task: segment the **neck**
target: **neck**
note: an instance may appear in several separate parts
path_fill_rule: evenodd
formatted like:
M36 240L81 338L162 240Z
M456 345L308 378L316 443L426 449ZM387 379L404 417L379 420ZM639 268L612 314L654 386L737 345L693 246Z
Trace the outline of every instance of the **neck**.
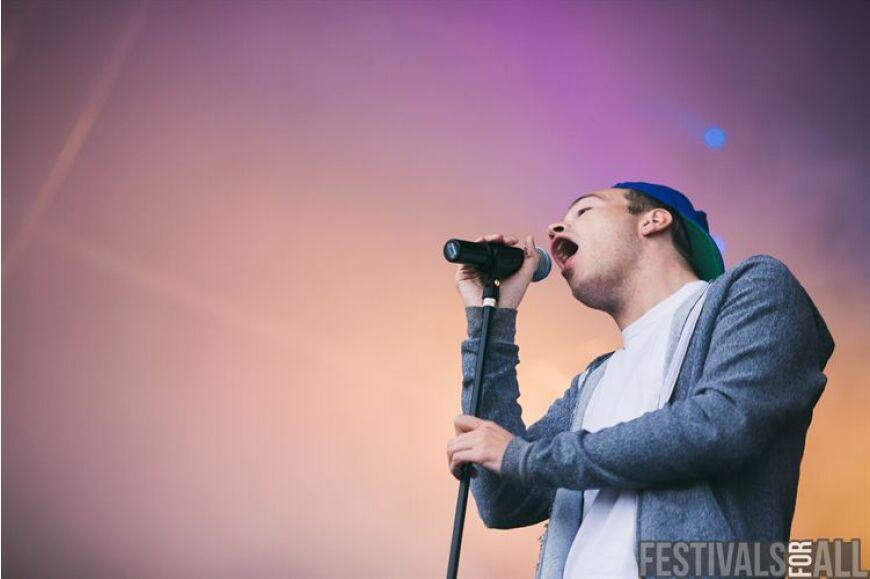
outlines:
M687 283L700 279L693 272L672 260L661 263L645 260L640 260L637 267L626 281L621 302L611 315L621 331L630 325L657 304L671 295Z

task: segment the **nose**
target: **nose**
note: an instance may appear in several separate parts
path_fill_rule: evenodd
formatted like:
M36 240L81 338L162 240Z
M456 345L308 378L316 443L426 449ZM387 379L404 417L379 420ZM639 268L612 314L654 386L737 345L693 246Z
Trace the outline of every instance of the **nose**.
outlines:
M564 232L564 227L561 222L550 224L547 230L549 238L552 239L559 233Z

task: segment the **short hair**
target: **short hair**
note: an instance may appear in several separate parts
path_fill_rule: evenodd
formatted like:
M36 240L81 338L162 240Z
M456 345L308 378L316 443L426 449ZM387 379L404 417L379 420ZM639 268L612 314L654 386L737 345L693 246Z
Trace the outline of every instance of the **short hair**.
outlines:
M691 256L690 244L685 227L679 214L671 207L635 189L626 188L623 195L627 199L629 213L635 215L657 208L665 209L672 215L672 224L670 228L672 242L679 255L683 258L696 276L700 277L692 261Z

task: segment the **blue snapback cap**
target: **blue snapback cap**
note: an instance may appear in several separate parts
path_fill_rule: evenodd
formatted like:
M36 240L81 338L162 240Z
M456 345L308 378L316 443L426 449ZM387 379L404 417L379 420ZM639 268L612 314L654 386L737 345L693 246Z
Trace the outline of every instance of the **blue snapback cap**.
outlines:
M672 188L662 185L644 182L622 182L614 184L612 188L632 189L647 195L659 201L675 211L685 227L690 247L690 253L692 264L701 278L708 281L722 274L725 270L723 258L716 243L710 234L706 213L695 209L689 199L682 193Z

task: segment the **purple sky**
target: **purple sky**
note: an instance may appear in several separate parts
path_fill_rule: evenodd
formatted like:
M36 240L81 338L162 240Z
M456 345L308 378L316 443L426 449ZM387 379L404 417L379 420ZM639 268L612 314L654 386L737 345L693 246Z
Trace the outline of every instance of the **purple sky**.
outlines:
M443 576L456 488L442 457L458 402L459 350L465 319L440 251L445 239L501 231L544 239L546 228L578 194L632 179L666 183L689 195L727 245L726 266L762 252L783 260L804 285L830 326L837 345L808 442L794 526L796 537L862 537L870 561L870 399L866 388L870 267L866 203L870 164L870 2L148 2L11 2L3 2L2 137L4 562L15 576L381 577L388 558L395 576ZM619 337L612 320L573 301L558 275L529 290L519 327L524 418L533 422L591 358L613 348ZM533 569L540 526L504 534L488 531L471 515L463 550L463 570L471 576L529 575ZM703 142L706 129L723 128L726 146L712 150Z

